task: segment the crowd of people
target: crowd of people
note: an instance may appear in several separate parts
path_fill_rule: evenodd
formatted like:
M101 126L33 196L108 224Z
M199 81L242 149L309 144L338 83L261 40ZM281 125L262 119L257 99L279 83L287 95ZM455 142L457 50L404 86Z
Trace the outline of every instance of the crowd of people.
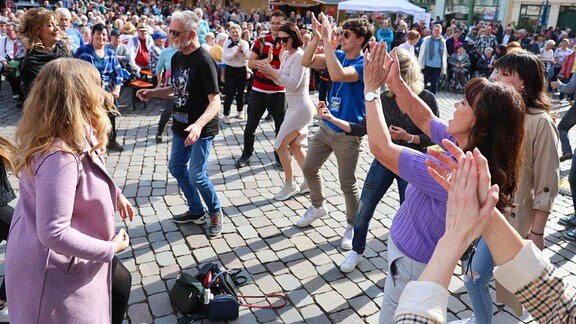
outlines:
M219 237L226 221L217 192L207 174L214 139L223 125L232 123L231 108L236 103L236 122L246 121L242 154L235 161L237 169L256 162L254 154L258 126L267 110L277 135L273 147L277 165L284 172L284 184L273 198L280 202L309 192L310 206L294 225L305 228L329 213L320 170L333 152L336 158L338 178L346 206L346 224L340 247L349 251L339 269L351 273L363 260L369 225L378 204L396 178L401 204L391 226L388 241L388 269L379 323L446 320L446 288L458 258L469 252L464 281L472 302L474 316L461 322L493 323L492 300L489 290L495 264L502 265L497 272L506 304L522 303L540 322L575 320L575 290L561 281L544 254L544 229L558 190L560 161L574 157L567 133L576 122L574 105L557 129L550 113L554 91L571 96L576 88L574 36L568 28L534 35L496 23L480 23L467 27L461 22L411 22L400 14L395 22L384 16L351 18L338 25L329 14L307 12L302 16L277 10L267 14L255 9L248 13L237 5L189 8L158 3L82 2L47 3L26 12L5 10L0 21L0 57L15 100L24 106L22 118L15 135L15 144L0 138L1 218L0 239L7 239L11 222L6 261L6 296L0 286L0 315L9 303L11 322L123 322L130 293L130 273L114 255L129 247L129 237L123 229L115 233L116 210L124 220L134 218L133 207L105 171L105 151L123 151L117 135L118 99L125 80L147 78L154 86L135 93L141 101L159 98L164 101L155 140L162 143L166 125L172 119L171 146L168 168L187 201L187 212L172 217L175 223L209 224L208 237ZM435 94L443 86L463 93L451 120L440 120ZM374 159L361 191L357 185L356 168L366 134ZM6 167L20 176L19 200L15 210L7 204L15 197L6 176ZM552 285L562 302L542 305L533 301L545 298L537 285ZM527 275L515 280L510 274L528 259L537 260ZM308 128L315 115L319 118L319 130L309 139ZM570 183L576 194L576 163L573 159ZM576 226L576 214L560 220L565 226ZM315 105L310 96L310 89L318 88L321 100ZM301 169L304 179L296 180L292 155ZM428 145L439 144L446 152L430 151ZM563 233L569 239L576 239L575 230ZM557 155L558 141L562 142L562 157Z

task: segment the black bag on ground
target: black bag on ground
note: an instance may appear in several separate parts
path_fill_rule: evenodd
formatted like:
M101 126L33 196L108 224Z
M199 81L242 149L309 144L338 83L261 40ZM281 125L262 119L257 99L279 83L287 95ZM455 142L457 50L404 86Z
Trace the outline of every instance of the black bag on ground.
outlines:
M183 272L180 272L173 287L172 288L169 293L169 298L172 304L180 311L184 314L201 313L206 312L206 306L204 303L204 299L205 289L200 281L198 281L195 277Z

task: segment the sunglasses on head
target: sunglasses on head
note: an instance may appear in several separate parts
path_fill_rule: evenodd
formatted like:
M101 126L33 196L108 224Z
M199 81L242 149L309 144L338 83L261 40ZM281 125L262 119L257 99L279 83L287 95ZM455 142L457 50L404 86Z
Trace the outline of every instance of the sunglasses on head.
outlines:
M341 37L339 36L344 36L345 39L349 39L352 34L350 31L346 30L347 31L341 32L336 34L336 36Z
M292 37L288 36L286 37L277 37L277 40L283 43L287 43L290 39Z
M187 32L185 31L181 31L169 30L169 33L173 35L175 37L179 37L181 34Z

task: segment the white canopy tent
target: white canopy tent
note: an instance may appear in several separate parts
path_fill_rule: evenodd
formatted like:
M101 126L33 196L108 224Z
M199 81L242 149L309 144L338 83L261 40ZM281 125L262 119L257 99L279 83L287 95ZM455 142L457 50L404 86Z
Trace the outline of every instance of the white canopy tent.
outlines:
M338 3L338 11L342 10L353 11L363 11L386 12L402 13L410 15L416 15L420 13L424 13L425 9L417 6L405 0L382 0L378 1L372 0L349 0Z

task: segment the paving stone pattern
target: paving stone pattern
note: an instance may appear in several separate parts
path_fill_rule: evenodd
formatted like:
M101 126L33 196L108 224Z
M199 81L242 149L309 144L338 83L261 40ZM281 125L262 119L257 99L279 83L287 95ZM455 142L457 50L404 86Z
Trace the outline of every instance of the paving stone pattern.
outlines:
M108 170L124 193L132 202L136 211L135 221L124 224L119 219L117 228L126 227L131 239L131 247L118 256L132 274L132 289L126 323L175 323L180 316L170 304L167 293L180 269L195 275L202 263L218 261L228 268L246 268L250 276L248 284L239 289L246 295L282 292L288 296L289 304L280 310L242 308L238 319L231 323L325 323L334 322L357 323L377 323L387 269L387 241L389 227L399 205L396 185L392 186L377 208L369 233L365 259L354 272L343 274L337 269L347 252L340 249L340 241L345 229L345 204L339 187L336 161L332 156L321 169L330 214L303 230L293 225L310 204L309 197L301 195L283 202L274 201L273 196L282 187L282 175L273 164L273 123L262 120L257 131L254 155L250 165L239 170L233 165L241 153L244 123L233 118L230 125L221 124L222 130L215 139L208 172L218 192L225 215L224 235L214 239L208 239L202 226L189 224L178 226L170 218L186 210L185 200L179 193L176 181L168 173L167 165L171 142L165 134L163 143L156 144L154 137L162 106L162 101L154 100L145 107L139 102L136 110L132 110L129 88L123 90L121 101L122 117L118 118L119 139L126 149L120 153L110 153L107 158ZM557 266L565 270L567 281L576 285L576 244L563 240L560 232L564 228L556 224L558 218L574 211L570 197L558 196L546 230L546 253ZM13 139L15 128L22 114L11 98L8 84L4 82L0 95L0 135ZM471 304L460 275L454 275L449 288L452 294L449 301L448 320L471 316ZM494 304L495 323L530 323L532 318L528 313L518 317L507 307ZM439 93L438 98L442 118L451 118L454 103L462 95L451 93ZM365 142L357 172L360 188L373 159ZM563 177L567 175L570 165L569 160L561 165ZM0 261L4 260L5 242L0 247ZM316 132L318 126L310 125L310 136ZM12 185L18 186L17 178L10 174ZM297 181L302 181L301 172L297 170ZM562 113L569 107L564 106L557 110ZM0 262L0 276L5 272Z

